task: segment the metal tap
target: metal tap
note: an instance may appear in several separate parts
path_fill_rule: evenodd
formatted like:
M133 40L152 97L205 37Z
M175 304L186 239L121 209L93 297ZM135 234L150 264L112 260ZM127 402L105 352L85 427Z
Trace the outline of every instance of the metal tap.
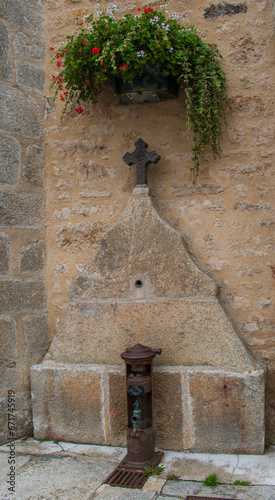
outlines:
M134 406L135 408L133 412L133 416L131 417L131 421L133 425L133 430L131 433L131 437L138 437L138 434L137 429L141 427L142 424L141 411L138 401L135 401Z

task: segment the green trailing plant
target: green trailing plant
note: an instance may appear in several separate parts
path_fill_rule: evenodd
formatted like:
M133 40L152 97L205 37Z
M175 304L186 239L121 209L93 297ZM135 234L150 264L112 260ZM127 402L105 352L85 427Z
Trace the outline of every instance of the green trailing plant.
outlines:
M210 487L214 487L218 485L219 483L218 478L216 473L213 473L207 476L206 476L203 482L204 485Z
M185 105L187 112L187 127L193 131L194 135L193 157L194 163L193 169L196 177L199 169L199 160L210 146L215 156L221 152L222 123L230 107L226 89L226 76L220 65L221 55L217 48L209 45L200 38L194 26L182 26L175 17L167 18L165 13L146 6L141 12L139 8L136 15L128 14L120 19L116 18L112 10L98 11L98 19L94 20L93 15L87 16L76 34L68 37L57 49L51 47L56 70L52 75L50 86L64 103L64 112L69 102L77 102L76 112L84 115L83 103L89 101L93 103L97 102L98 95L109 82L111 76L119 76L126 82L131 82L137 75L141 75L146 67L161 68L164 73L172 75L185 93Z
M145 468L144 471L144 476L154 475L159 476L160 474L160 473L164 471L164 467L155 464L150 467Z

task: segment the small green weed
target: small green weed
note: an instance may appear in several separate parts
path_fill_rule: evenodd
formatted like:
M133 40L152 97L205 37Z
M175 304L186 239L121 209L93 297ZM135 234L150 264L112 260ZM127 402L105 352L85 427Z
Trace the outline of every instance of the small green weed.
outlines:
M175 481L179 481L179 477L174 474L171 474L167 475L166 479L169 480Z
M233 485L238 486L238 485L241 486L248 486L250 485L250 481L242 480L243 481L239 480L235 480L233 484Z
M163 473L164 467L165 466L152 465L153 466L144 469L144 476L155 475L159 476L162 471Z
M216 486L219 484L218 478L216 473L213 473L207 476L206 477L203 482L204 485L207 486L211 487Z

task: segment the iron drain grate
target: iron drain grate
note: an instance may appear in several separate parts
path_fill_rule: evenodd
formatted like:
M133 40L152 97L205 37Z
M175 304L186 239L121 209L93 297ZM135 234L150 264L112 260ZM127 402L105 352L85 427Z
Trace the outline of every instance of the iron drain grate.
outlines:
M128 488L132 488L141 489L149 477L144 476L144 470L140 470L123 467L118 466L105 481L105 484L109 484L110 486Z
M186 500L230 500L232 499L222 497L216 498L218 497L199 496L190 495L186 497Z

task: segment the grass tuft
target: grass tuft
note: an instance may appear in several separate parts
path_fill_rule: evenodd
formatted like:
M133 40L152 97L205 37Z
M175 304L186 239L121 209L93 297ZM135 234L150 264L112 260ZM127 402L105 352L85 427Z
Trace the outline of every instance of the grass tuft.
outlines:
M239 480L235 480L233 484L235 486L248 486L250 485L250 481L242 480L243 481Z
M205 486L214 487L218 485L219 483L216 472L209 475L204 479L203 483Z
M169 480L175 481L179 481L179 477L174 474L171 474L167 475L166 479Z

